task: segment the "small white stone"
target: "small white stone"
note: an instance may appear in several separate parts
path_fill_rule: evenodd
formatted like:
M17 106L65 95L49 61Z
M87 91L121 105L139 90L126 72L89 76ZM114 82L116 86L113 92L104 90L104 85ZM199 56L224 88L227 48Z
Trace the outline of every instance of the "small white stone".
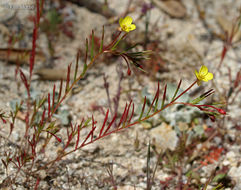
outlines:
M227 160L225 160L224 162L223 160L223 165L226 166L230 164L231 163Z
M42 179L44 179L47 175L45 170L40 170L39 173L39 177Z
M157 150L160 151L164 151L167 149L174 150L176 147L178 142L178 138L175 131L173 130L171 126L163 122L161 125L155 128L150 131L150 135L153 140L153 142L155 145Z
M235 154L233 151L231 151L227 153L227 158L235 158L236 155Z
M228 175L231 175L229 176L233 177L234 180L238 182L238 180L241 184L241 167L240 165L237 169L237 167L233 167L229 170Z
M220 137L215 137L214 140L216 144L220 144L222 141Z
M202 148L202 144L198 144L197 146L197 150L200 150Z
M206 178L201 178L201 180L200 180L202 184L205 184L207 180Z

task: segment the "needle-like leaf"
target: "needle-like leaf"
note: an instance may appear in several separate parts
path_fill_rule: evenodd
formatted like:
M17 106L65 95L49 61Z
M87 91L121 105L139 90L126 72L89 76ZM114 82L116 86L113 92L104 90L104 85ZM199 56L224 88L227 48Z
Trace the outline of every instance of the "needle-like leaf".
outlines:
M175 98L180 88L182 81L183 80L180 80L176 90L173 96L171 101L173 101Z
M101 53L103 49L104 37L104 27L103 25L102 32L102 36L99 50L99 53Z
M95 43L94 38L94 30L92 30L91 41L91 62L93 60L94 56L94 48L95 44L93 43Z
M164 106L165 100L166 99L166 95L167 85L165 85L163 96L162 101L161 110Z
M145 96L143 105L141 113L139 117L139 121L140 121L142 117L145 110L146 100L146 96Z

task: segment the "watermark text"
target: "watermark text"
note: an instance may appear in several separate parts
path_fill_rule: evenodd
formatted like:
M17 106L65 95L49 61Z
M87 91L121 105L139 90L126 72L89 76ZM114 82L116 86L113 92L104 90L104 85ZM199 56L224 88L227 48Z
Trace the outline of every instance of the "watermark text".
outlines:
M36 6L35 1L36 0L20 0L22 1L16 0L0 0L0 7L8 9L13 9L18 10L16 9L25 10L34 10Z

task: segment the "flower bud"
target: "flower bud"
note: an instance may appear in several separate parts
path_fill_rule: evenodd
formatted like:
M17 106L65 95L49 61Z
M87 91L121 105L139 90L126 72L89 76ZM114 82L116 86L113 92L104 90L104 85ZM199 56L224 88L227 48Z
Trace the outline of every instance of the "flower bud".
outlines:
M7 123L5 119L3 118L1 118L2 121L5 125Z
M217 109L218 112L223 115L226 115L226 111L222 109Z
M131 72L130 68L128 68L127 73L130 77L131 74Z

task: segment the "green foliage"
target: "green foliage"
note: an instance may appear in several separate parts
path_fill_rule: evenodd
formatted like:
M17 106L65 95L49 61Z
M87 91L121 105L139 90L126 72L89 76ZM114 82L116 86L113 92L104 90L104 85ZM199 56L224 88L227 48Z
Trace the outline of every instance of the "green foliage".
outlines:
M56 9L51 9L53 10L48 11L46 15L46 22L41 23L40 26L41 30L44 32L50 33L49 32L57 34L59 33L59 25L61 24L62 20L61 16L57 11Z
M212 182L213 181L214 182L218 182L227 176L227 174L223 173L221 173L217 175L213 178Z

